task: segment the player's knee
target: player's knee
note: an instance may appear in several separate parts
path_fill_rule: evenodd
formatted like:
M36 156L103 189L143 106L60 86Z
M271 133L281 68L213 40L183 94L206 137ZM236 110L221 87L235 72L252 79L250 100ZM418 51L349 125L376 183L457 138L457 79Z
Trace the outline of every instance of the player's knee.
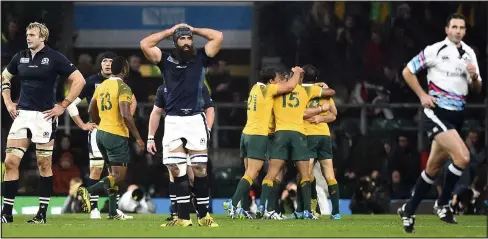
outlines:
M40 171L50 171L52 168L52 162L51 158L43 157L37 159L37 164Z
M466 149L464 149L454 155L453 156L453 160L458 167L462 168L466 168L468 165L470 161L470 154L468 150Z
M19 158L15 156L9 156L8 154L5 160L5 168L6 172L8 172L14 170L18 170L20 163L20 158Z
M198 177L205 177L207 174L206 165L204 164L200 164L198 165L192 166L194 171L195 176Z
M168 168L170 172L173 176L174 177L181 177L186 175L187 173L187 164L185 163L183 164L176 164L168 165Z

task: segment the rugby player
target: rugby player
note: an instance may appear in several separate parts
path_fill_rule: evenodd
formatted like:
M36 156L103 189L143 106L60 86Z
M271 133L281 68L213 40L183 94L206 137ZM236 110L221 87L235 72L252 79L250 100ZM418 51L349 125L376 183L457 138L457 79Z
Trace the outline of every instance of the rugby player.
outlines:
M262 192L268 196L273 189L275 177L281 172L286 160L292 160L296 166L301 179L300 184L303 195L303 214L305 219L317 219L311 212L311 186L308 171L309 166L307 152L308 152L306 139L304 135L304 123L303 118L306 108L307 103L314 98L320 98L332 96L336 93L331 89L323 88L314 85L306 88L301 85L297 85L293 91L280 97L275 97L273 108L276 124L276 129L271 146L269 166L268 172L263 181ZM269 219L279 219L281 218L275 211L277 197L264 197L268 198L267 205L267 210L264 214L264 218ZM302 83L303 73L298 83Z
M190 201L190 187L187 172L187 157L189 156L195 175L193 187L197 201L198 213L198 222L199 226L217 227L218 225L208 212L209 196L209 185L206 167L207 159L207 144L209 137L207 122L203 107L204 103L203 97L204 73L210 59L214 57L221 49L223 38L222 32L205 28L194 28L186 24L178 24L171 28L151 35L141 41L141 48L148 60L159 67L163 75L165 88L167 92L165 109L166 113L165 122L165 130L163 138L163 152L168 152L163 158L163 163L169 167L171 173L174 177L178 207L178 217L173 221L161 226L192 226L190 215L191 206ZM157 47L158 43L169 36L173 36L175 50L170 53L163 52ZM193 49L193 34L205 37L208 41L203 49Z
M148 130L147 151L153 155L156 155L157 149L155 143L154 136L158 129L161 116L164 112L165 108L165 97L166 97L164 85L163 85L158 88L156 94L156 98L153 109L150 115ZM203 89L203 98L205 102L203 107L205 111L207 123L210 132L213 125L215 114L213 103L212 99L211 99L208 87L205 86ZM174 178L170 172L169 177L170 175L169 191L171 203L170 211L171 215L166 221L172 221L177 215L177 199L176 201ZM192 167L187 167L187 172L189 179L191 185L193 185L194 177L194 173ZM191 165L191 162L187 158L187 165Z
M310 109L316 108L328 103L328 111L314 115L307 114L307 110L304 116L305 134L307 137L307 146L311 155L310 156L309 175L311 179L312 197L311 207L314 214L318 204L315 178L312 173L314 165L318 161L320 164L322 173L328 185L328 191L331 199L332 207L331 218L337 220L341 218L339 212L339 190L336 178L335 178L332 160L333 156L332 151L332 143L328 123L335 121L337 114L337 109L331 96L329 99L321 98L323 99L316 98L311 100L308 104L307 108ZM318 83L318 77L316 68L311 65L306 65L303 67L304 71L304 77L302 86L307 87Z
M240 156L244 159L246 171L239 183L233 197L228 201L224 203L224 208L229 211L230 218L241 217L245 217L250 218L250 214L242 208L237 209L237 205L244 197L248 198L250 188L258 175L266 159L268 147L268 125L270 121L273 107L274 97L291 92L295 88L298 83L300 75L303 71L299 66L292 69L294 76L287 81L283 81L287 72L278 68L273 68L269 67L261 70L259 80L252 88L249 94L247 112L247 122L242 132L240 144Z
M415 218L415 212L419 204L428 191L439 171L449 157L453 160L445 173L441 193L433 208L442 221L453 224L457 223L453 215L453 211L449 204L452 191L463 171L468 166L470 159L470 154L459 133L463 124L463 113L469 84L475 91L480 92L482 81L475 53L472 48L462 41L466 33L466 20L461 14L453 14L448 17L445 28L446 39L428 46L410 61L403 71L403 75L407 83L419 98L424 109L424 124L427 135L432 141L432 145L426 168L418 179L411 198L398 210L405 232L410 233L414 232ZM425 92L420 85L415 75L423 69L428 69L427 76L429 91Z
M126 220L127 218L117 213L117 202L118 186L125 178L128 164L130 160L129 142L128 144L129 132L135 139L139 147L144 148L144 144L135 125L134 119L130 111L133 93L130 88L123 80L129 70L129 63L122 57L118 56L113 59L111 67L113 76L103 82L96 88L92 99L89 106L89 113L92 120L99 125L96 140L99 149L103 159L108 162L109 171L109 175L90 187L80 187L76 193L82 198L82 205L84 212L90 212L91 207L90 200L90 194L107 190L109 197L109 214L107 218L117 220Z
M36 144L36 152L37 162L40 174L39 197L39 209L35 217L27 222L46 224L46 214L53 188L52 167L52 157L54 141L58 122L58 118L80 93L85 83L83 76L65 56L45 45L49 36L49 29L43 23L33 22L26 27L26 36L28 48L17 53L2 73L2 97L10 115L14 120L7 138L4 183L4 204L2 212L2 223L9 223L13 222L12 210L19 185L19 164L24 154L31 142ZM68 94L62 102L54 104L54 85L58 75L66 76L72 83ZM21 90L18 105L12 102L10 91L11 85L10 81L14 78L21 81Z
M90 103L95 90L98 86L112 75L111 66L113 60L117 55L112 52L105 52L101 54L99 65L100 67L100 72L91 76L86 79L86 84L78 98L67 108L67 110L74 122L81 128L90 131L88 134L88 146L90 162L89 161L90 170L89 179L87 185L88 187L93 185L100 180L104 166L104 161L96 142L96 136L97 130L94 123L84 124L79 115L79 112L76 105L80 103L84 98ZM96 193L90 195L91 206L90 219L101 219L100 211L98 209L98 203L99 195ZM135 96L133 95L131 106L131 114L135 115L136 106L137 102ZM132 216L126 215L122 211L117 209L117 213L128 219L132 219ZM119 197L117 194L117 201Z

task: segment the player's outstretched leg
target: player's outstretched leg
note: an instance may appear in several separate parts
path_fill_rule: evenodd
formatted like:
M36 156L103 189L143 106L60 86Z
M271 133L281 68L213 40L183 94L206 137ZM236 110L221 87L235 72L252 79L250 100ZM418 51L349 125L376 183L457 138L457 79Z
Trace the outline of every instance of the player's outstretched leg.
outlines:
M10 138L7 142L5 164L3 206L1 218L1 223L13 223L13 218L12 214L15 198L18 190L19 184L19 168L20 162L25 152L29 146L29 139L15 140L10 140Z
M51 195L53 190L52 165L52 156L53 150L54 140L51 140L51 142L44 144L36 144L36 153L39 170L40 174L39 195L39 209L35 217L27 221L27 223L34 224L42 224L46 223L46 219L47 211Z

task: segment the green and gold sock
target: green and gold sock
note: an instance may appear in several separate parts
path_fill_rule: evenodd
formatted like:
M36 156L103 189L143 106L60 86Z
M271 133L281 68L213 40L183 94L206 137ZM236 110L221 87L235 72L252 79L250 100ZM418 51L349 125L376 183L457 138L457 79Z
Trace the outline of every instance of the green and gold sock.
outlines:
M250 188L248 188L248 189L244 194L241 199L241 207L246 211L250 211L251 201L251 199L249 195Z
M260 205L266 205L266 201L269 200L270 193L273 191L273 181L269 180L263 180L262 187L261 195L260 200ZM268 201L268 205L269 207L269 203Z
M311 183L309 179L302 179L300 183L300 185L302 192L303 205L303 209L310 212L311 210Z
M331 180L328 180L328 190L331 201L332 207L332 215L339 214L339 189L336 178Z
M87 188L87 189L90 194L95 193L97 193L108 189L114 187L115 183L115 178L112 176L107 176L99 181L99 182Z
M241 207L244 207L242 206L243 202L241 200L245 197L247 196L248 198L249 189L251 186L253 182L252 178L247 175L244 175L237 185L237 188L233 196L232 197L232 203L234 207L236 207L240 200L241 202Z

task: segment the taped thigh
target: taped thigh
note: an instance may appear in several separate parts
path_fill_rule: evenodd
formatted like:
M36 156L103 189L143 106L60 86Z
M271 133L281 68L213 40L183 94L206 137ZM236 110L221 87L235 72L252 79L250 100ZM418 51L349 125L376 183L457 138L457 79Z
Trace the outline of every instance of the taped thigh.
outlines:
M53 146L46 146L37 144L36 147L36 155L39 157L51 157L53 153Z
M28 148L18 147L6 147L6 149L5 151L7 155L10 154L14 155L22 159L22 158L25 153L27 149Z
M92 168L101 168L103 169L105 161L103 159L99 158L93 158L95 159L90 159L89 162L89 167Z
M207 164L208 160L208 154L206 153L199 153L191 155L190 154L190 159L191 165Z
M180 164L187 164L187 155L186 153L178 152L167 152L163 159L163 164L167 165L168 166L176 166Z

